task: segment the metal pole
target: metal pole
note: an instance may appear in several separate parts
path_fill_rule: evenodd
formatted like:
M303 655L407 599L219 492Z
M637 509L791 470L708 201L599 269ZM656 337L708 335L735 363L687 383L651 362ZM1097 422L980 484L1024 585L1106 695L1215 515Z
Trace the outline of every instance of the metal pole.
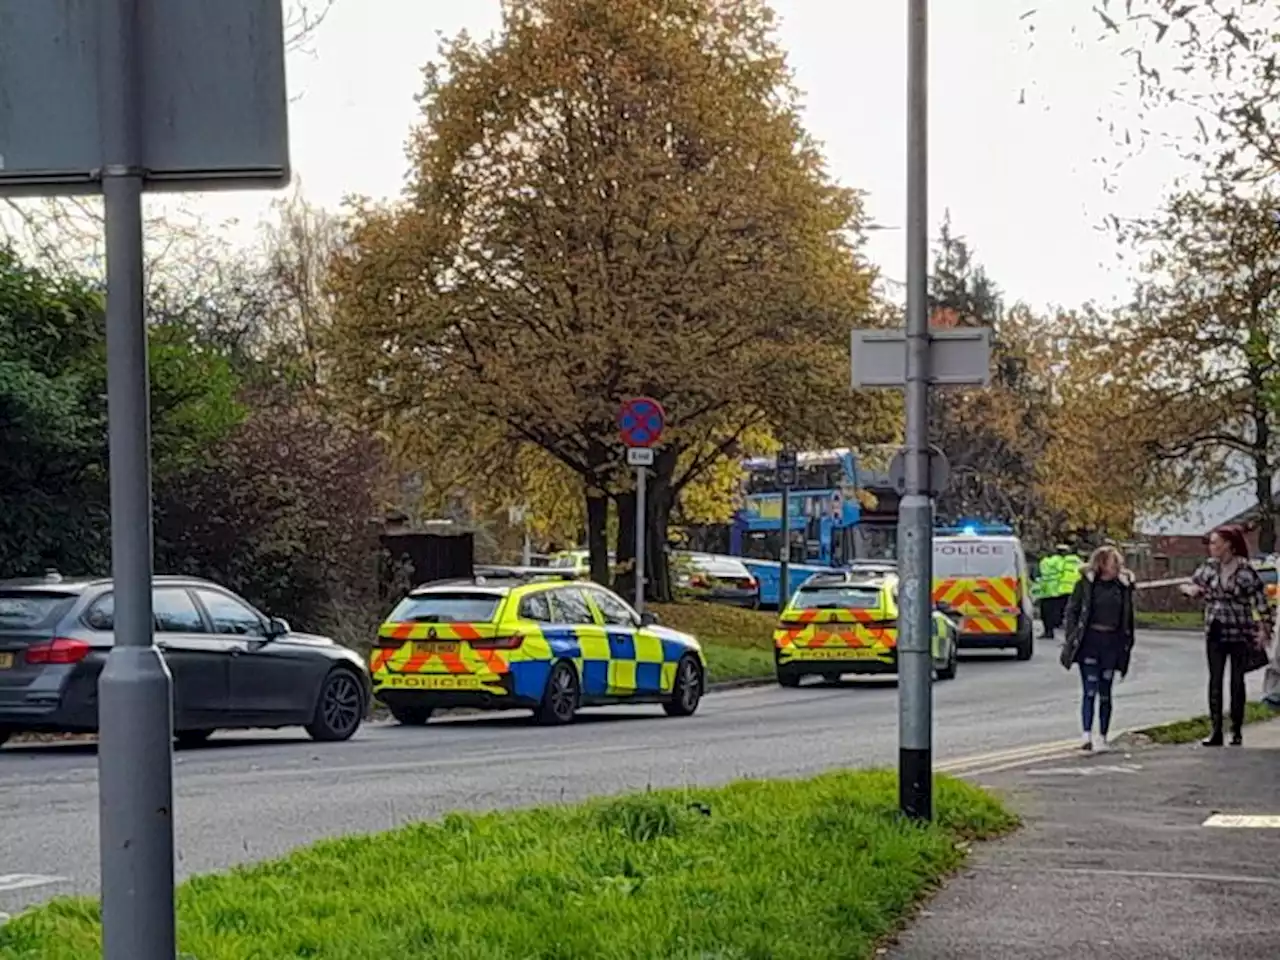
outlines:
M102 36L100 74L107 269L106 300L109 456L115 644L99 679L99 773L101 888L104 960L174 960L176 950L174 908L174 829L172 811L172 718L170 673L153 643L151 475L149 424L149 383L144 298L141 144L137 36L139 0L103 0L100 13Z
M781 536L778 610L783 611L789 602L790 584L790 494L789 485L783 484L781 492Z
M637 468L635 536L635 609L640 613L644 612L645 592L645 581L646 501L647 472L645 467L641 466Z
M908 31L907 257L905 494L900 504L899 531L900 611L898 648L899 666L899 745L900 805L903 813L914 819L932 819L932 689L931 626L932 604L932 504L928 489L929 368L930 340L927 305L928 240L927 189L927 0L909 0Z

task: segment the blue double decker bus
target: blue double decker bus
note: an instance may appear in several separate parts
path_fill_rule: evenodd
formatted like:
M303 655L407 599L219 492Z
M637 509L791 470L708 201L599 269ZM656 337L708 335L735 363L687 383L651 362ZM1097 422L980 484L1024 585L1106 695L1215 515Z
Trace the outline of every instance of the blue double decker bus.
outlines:
M845 565L855 558L855 528L862 514L856 494L858 483L856 459L851 449L799 453L797 460L797 477L789 495L790 531L790 583L794 588L814 573ZM741 559L759 583L761 606L776 606L779 602L780 561L782 544L782 494L773 457L748 459L742 464L745 472L743 504L729 525L701 528L693 540L696 549L710 553L730 555Z

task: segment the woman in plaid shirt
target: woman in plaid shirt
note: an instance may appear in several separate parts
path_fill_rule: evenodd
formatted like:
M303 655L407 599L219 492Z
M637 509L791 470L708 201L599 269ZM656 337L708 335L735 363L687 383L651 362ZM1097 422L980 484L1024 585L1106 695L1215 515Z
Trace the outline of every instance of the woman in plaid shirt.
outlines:
M1210 559L1197 570L1183 590L1186 595L1203 599L1205 605L1206 647L1209 670L1209 711L1213 726L1211 736L1203 742L1205 746L1223 746L1223 682L1228 662L1230 666L1230 698L1231 744L1241 745L1246 701L1245 677L1252 646L1265 647L1270 636L1272 618L1263 581L1248 560L1248 547L1242 530L1232 525L1213 530L1209 538Z

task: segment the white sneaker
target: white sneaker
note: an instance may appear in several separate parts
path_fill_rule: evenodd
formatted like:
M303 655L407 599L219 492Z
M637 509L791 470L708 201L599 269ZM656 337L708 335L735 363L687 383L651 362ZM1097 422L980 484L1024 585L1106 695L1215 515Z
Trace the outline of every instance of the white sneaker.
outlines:
M1094 747L1094 750L1099 753L1106 753L1110 751L1111 747L1106 736L1100 736Z

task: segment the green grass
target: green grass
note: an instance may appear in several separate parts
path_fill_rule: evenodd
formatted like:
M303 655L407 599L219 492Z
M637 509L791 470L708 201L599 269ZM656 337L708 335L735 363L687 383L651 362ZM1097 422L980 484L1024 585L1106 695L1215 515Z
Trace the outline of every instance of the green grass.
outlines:
M188 881L178 892L180 951L194 960L706 960L804 960L872 957L879 941L896 930L917 902L963 862L969 840L990 838L1016 828L1016 820L994 798L973 786L945 778L937 780L937 820L931 825L910 824L896 813L896 777L886 772L835 773L806 781L741 782L721 789L658 792L568 806L484 815L457 815L379 835L329 841L276 861ZM88 900L59 900L0 925L0 960L87 960L100 955L98 905Z
M1208 737L1212 728L1210 718L1206 715L1168 724L1158 725L1133 732L1157 744L1168 745L1191 743ZM1250 724L1274 720L1278 715L1277 711L1263 703L1257 702L1247 703L1245 722Z
M1204 624L1204 616L1202 611L1162 612L1139 612L1135 614L1136 626L1141 629L1172 630L1203 630Z
M773 643L772 636L777 617L776 613L748 610L704 602L691 602L650 605L649 609L658 615L663 625L692 634L701 641L708 661L709 679L711 683L769 678L774 675Z

